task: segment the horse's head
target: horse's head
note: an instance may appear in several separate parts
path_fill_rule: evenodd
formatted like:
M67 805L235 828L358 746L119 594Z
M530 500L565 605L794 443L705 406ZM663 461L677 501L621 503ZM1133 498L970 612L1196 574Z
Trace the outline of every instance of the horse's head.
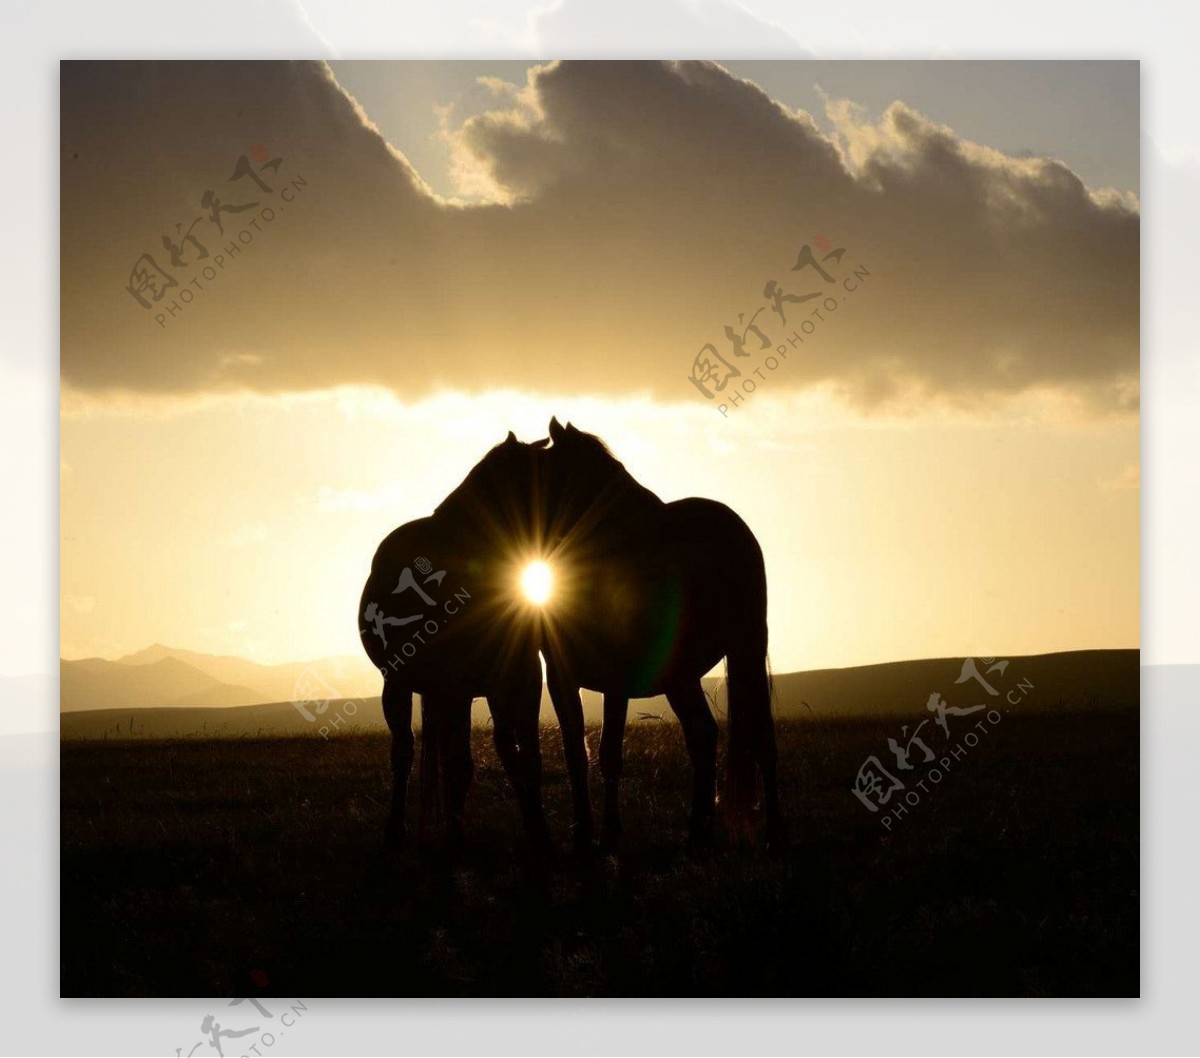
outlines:
M619 531L628 521L643 517L661 502L653 493L639 484L599 437L579 430L569 423L563 427L555 417L549 424L550 444L540 455L542 470L539 481L547 543L553 547L568 538L582 539L602 534L607 530Z

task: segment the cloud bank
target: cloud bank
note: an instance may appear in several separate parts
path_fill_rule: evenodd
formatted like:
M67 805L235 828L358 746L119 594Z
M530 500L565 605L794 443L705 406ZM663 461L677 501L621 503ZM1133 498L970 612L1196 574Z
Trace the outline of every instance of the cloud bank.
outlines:
M1013 157L961 138L898 101L874 120L847 101L830 100L823 126L710 63L572 62L536 67L524 85L484 82L469 111L451 107L442 116L462 187L491 201L469 205L436 198L320 63L215 63L64 63L62 78L62 374L69 387L92 392L191 393L243 389L275 392L377 383L413 400L448 387L468 391L515 387L544 393L647 394L667 402L705 400L689 380L694 358L708 345L736 365L726 327L759 349L755 321L774 344L835 293L841 303L769 379L777 393L825 386L863 408L911 400L970 404L1036 389L1062 391L1103 412L1137 407L1139 205L1128 194L1088 188L1061 162ZM145 253L177 283L148 285ZM213 195L221 206L257 203L243 212L218 212L223 234L211 219ZM840 283L856 267L868 273L851 299ZM771 280L780 294L822 298L773 304L765 293ZM813 267L792 268L806 244L831 283ZM164 236L181 252L175 269Z

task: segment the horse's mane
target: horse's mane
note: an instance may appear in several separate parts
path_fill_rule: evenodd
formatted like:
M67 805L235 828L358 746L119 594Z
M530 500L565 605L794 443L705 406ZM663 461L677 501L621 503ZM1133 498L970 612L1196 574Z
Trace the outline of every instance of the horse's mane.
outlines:
M638 480L600 437L574 428L576 444L582 441L593 446L604 456L614 475L614 480L618 482L627 502L662 503L661 498Z
M506 442L500 442L489 450L485 455L468 473L461 483L444 498L434 511L434 516L441 516L467 504L483 490L486 475L496 472L490 464L497 459Z
M434 517L440 517L466 509L492 506L504 498L513 496L514 486L524 484L515 480L509 465L503 458L505 451L514 446L523 454L530 454L527 450L544 448L549 442L549 438L527 443L518 442L511 432L508 438L492 447L468 473L461 483L444 498L434 511Z
M568 481L561 484L568 496L564 525L569 525L573 533L611 539L623 537L631 525L645 525L645 518L652 517L665 507L664 501L634 477L600 437L580 430L570 424L561 428L555 419L551 425L552 448L548 451L552 458L555 448L560 448L569 471Z
M623 470L626 470L623 464L615 455L604 440L597 435L576 429L577 436L591 443L598 448Z

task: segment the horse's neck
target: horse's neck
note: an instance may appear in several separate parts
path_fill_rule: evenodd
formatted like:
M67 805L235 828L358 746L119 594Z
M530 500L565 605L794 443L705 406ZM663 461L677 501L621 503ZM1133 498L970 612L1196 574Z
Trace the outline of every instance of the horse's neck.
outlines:
M469 532L483 523L486 516L497 509L498 503L494 497L495 488L486 488L480 484L468 480L448 495L436 508L432 516L449 531L461 531Z
M652 491L629 476L615 481L603 490L591 512L592 529L597 537L616 547L624 546L633 537L641 537L661 520L665 514L666 504Z
M434 512L435 517L449 519L469 517L473 509L479 505L483 491L479 483L473 480L471 475L443 499Z
M435 508L432 517L443 527L448 527L469 517L469 504L464 497L452 493Z
M432 527L448 545L462 551L479 551L487 549L489 533L495 533L495 527L476 503L469 502L443 502L435 511L431 519Z
M666 505L654 492L631 477L626 480L619 487L618 497L615 506L618 511L627 512L633 517L651 517L661 514Z

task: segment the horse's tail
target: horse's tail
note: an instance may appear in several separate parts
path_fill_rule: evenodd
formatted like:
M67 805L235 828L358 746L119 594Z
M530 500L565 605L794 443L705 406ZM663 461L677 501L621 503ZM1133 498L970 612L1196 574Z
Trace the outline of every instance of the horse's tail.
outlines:
M442 735L439 712L429 695L421 694L421 749L420 772L420 798L418 834L420 842L427 843L432 836L430 829L444 818L446 807L443 759L444 753L444 739Z
M726 761L725 813L730 833L735 839L752 838L754 833L754 809L756 790L756 763L760 766L775 749L772 703L773 684L767 656L766 582L760 566L759 576L747 580L751 593L747 622L735 630L736 639L727 652L726 663L728 706L728 743Z

